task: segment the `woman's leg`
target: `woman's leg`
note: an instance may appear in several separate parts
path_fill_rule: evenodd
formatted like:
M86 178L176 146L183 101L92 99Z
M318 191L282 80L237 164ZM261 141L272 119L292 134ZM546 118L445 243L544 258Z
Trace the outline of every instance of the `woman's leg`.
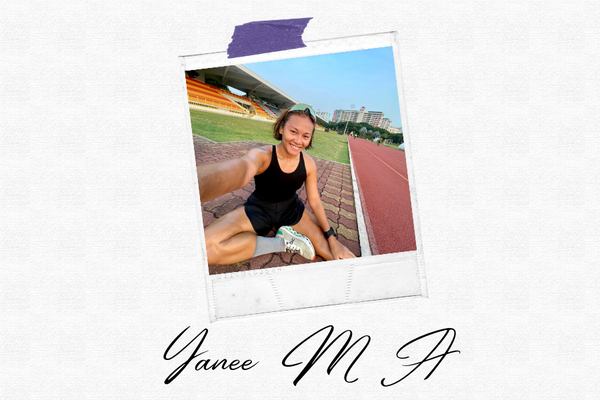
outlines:
M256 245L257 236L244 210L243 206L224 215L212 223L204 229L207 253L208 265L218 264L223 265L231 264L252 258Z
M313 245L316 253L328 261L334 259L328 242L324 235L322 228L319 225L316 219L312 213L306 210L305 209L301 219L296 225L292 226L293 229L309 238ZM343 248L347 249L344 245L340 243Z

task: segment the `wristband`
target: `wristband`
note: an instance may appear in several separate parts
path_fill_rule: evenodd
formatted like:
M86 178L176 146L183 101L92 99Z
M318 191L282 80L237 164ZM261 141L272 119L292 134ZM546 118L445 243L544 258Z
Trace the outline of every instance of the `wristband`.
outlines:
M330 229L326 232L324 232L325 238L328 239L333 235L336 237L337 237L337 234L331 226Z

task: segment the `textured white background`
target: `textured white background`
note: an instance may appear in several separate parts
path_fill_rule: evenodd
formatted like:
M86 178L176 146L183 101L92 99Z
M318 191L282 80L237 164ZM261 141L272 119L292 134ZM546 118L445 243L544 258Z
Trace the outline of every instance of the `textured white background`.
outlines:
M168 1L149 2L103 1L43 2L4 1L0 15L0 398L155 398L358 398L482 399L487 398L598 398L598 315L600 162L597 116L600 110L599 4L592 2L338 2L308 1L285 3ZM178 56L226 50L235 26L249 21L312 17L303 38L311 40L398 30L429 295L428 299L397 300L300 311L208 323L190 160ZM356 384L342 381L344 361L329 377L320 363L295 388L291 383L299 370L281 367L281 358L302 338L327 324L372 336L372 344L353 370ZM460 355L449 355L427 382L422 372L391 388L380 387L379 379L399 377L402 372L393 354L405 341L441 327L455 327ZM206 357L252 359L260 363L248 372L198 372L187 370L169 386L161 382L179 363L161 360L166 345L187 325L197 332L209 326Z

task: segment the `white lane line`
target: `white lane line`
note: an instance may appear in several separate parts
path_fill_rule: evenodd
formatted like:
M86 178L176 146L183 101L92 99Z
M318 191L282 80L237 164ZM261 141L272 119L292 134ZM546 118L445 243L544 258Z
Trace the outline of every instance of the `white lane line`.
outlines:
M350 144L348 141L348 147L350 162L354 196L356 216L358 229L359 241L360 246L361 250L361 258L372 255L370 247L367 231L365 220L363 213L361 198L358 188L358 183L356 174L354 168L352 153L350 148Z
M393 171L397 174L399 175L408 182L408 179L397 171L392 167L386 163L369 150L365 147L363 147L364 149L370 153L376 158L380 160L381 162L387 166Z
M392 159L393 159L406 167L407 166L406 162L402 159L400 158L396 158L392 157Z
M401 158L397 158L393 156L389 156L394 160L397 161L401 164L405 166L407 166L405 160L406 159Z

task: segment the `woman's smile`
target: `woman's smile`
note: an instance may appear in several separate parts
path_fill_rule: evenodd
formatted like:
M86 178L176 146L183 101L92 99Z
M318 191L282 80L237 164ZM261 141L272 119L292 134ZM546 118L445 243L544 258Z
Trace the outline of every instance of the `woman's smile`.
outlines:
M295 150L301 151L304 147L305 146L290 143L290 146Z

